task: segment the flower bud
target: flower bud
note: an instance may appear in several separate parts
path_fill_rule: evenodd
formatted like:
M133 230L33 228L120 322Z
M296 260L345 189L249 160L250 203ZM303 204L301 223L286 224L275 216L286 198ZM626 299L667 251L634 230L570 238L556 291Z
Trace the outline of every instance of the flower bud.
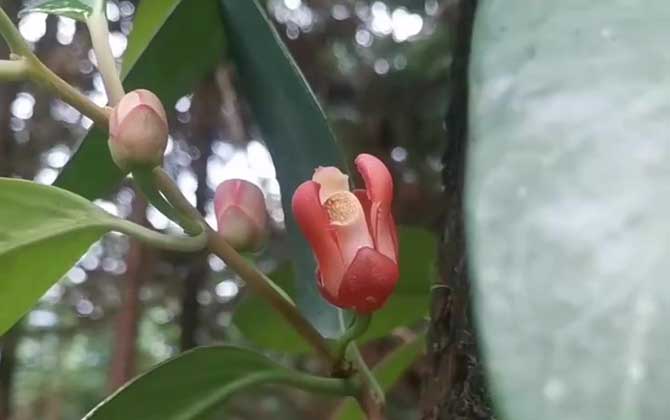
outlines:
M127 93L113 109L110 118L110 133L109 146L112 157L117 166L125 171L130 171L138 167L145 167L152 168L161 165L164 153L167 145L168 127L166 113L162 104L157 96L148 90L140 89Z
M241 251L252 251L257 250L262 246L266 236L267 215L263 193L257 186L247 181L239 179L232 179L222 182L217 188L214 199L215 213L217 221L219 234L235 249Z

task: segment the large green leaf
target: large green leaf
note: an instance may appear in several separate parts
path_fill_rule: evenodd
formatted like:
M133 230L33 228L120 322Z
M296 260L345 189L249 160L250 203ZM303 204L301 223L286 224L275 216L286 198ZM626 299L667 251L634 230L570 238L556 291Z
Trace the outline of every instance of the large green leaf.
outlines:
M109 219L108 215L86 200L67 191L22 180L0 178L0 254L0 309L0 335L10 327L76 262L92 243L108 230L105 226Z
M171 108L180 97L192 90L195 84L220 61L224 47L224 41L218 3L212 0L143 0L138 7L124 58L123 69L124 87L128 90L139 88L149 89L158 95L167 109ZM108 150L106 133L95 127L86 137L73 157L60 174L55 185L65 188L90 199L98 198L110 192L124 177L114 164Z
M184 353L163 363L127 384L96 407L83 420L108 420L131 419L154 420L192 420L212 418L212 412L234 393L248 387L264 383L286 383L301 387L301 378L313 378L285 368L254 351L228 346L198 348Z
M28 3L26 7L18 13L20 17L28 13L35 12L41 12L69 17L77 20L84 21L89 17L94 10L104 5L104 0L36 0Z
M308 85L271 24L256 1L223 0L223 18L231 45L232 54L244 89L267 145L272 155L281 189L287 228L292 248L292 260L295 264L297 286L295 299L298 306L323 334L330 337L338 335L340 331L337 310L320 296L314 280L315 266L311 251L300 234L291 214L291 196L298 185L312 176L315 168L319 166L332 166L345 167L341 154L323 113Z
M386 356L374 367L373 372L376 378L384 391L390 390L393 386L413 364L423 351L425 346L425 334L420 334L408 342L401 345ZM353 398L348 398L340 405L330 420L365 420L365 415L361 410L357 402Z
M400 280L394 293L385 306L373 315L371 325L360 341L365 342L385 335L398 326L412 324L425 317L428 311L430 283L434 276L437 245L434 235L422 229L406 227L399 227L400 247ZM294 352L306 351L308 347L289 325L258 297L253 295L247 297L235 312L234 321L245 337L260 347L279 351ZM288 264L271 274L272 279L291 295L296 295L292 282L293 272Z
M467 184L467 219L478 323L495 400L503 418L522 420L606 419L611 420L668 419L666 391L670 378L667 350L670 340L670 284L667 277L670 272L670 139L667 132L670 113L670 25L670 8L665 0L632 1L576 0L530 2L523 0L482 0L475 27L471 74L471 138Z

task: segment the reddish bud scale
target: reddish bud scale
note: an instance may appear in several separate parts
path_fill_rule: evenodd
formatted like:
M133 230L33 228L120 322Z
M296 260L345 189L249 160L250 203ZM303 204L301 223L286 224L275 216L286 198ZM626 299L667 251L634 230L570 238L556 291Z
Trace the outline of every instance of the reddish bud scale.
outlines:
M376 157L366 154L360 154L354 163L365 181L366 189L349 192L348 177L333 167L318 168L311 181L303 182L294 193L292 205L295 218L315 253L319 269L317 276L319 288L325 298L334 305L364 313L372 312L383 306L394 289L399 276L398 265L398 245L396 229L391 210L393 194L393 182L387 167Z

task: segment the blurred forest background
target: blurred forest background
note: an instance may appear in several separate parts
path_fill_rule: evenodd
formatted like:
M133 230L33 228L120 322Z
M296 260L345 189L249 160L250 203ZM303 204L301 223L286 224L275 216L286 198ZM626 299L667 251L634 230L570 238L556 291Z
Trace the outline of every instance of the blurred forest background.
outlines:
M94 245L72 270L43 297L38 305L2 339L0 358L0 420L78 419L109 393L136 374L169 357L197 345L225 342L249 345L233 322L237 303L245 299L245 288L218 258L204 254L193 258L150 250L113 233ZM320 101L349 159L363 151L380 156L392 170L397 190L394 212L399 223L426 227L438 234L443 205L441 172L445 141L444 127L451 42L445 0L267 0L268 12ZM237 85L239 75L223 60L223 52L220 66L169 111L171 134L165 166L192 202L212 220L212 191L222 180L235 177L253 181L264 189L274 231L270 245L258 258L262 269L272 270L282 258L283 222L279 191L272 162ZM75 109L28 83L1 83L0 88L0 175L30 179L51 184L92 123ZM101 78L97 72L86 27L70 19L36 13L17 18L19 30L49 67L101 105L106 101ZM298 391L271 389L253 397L239 396L226 408L227 418L249 419L272 414L273 418L324 418L324 404L335 405L333 400L319 400ZM126 184L98 204L112 212L161 229L175 229ZM418 418L423 364L420 360L390 395L390 418ZM121 58L132 25L136 2L109 0L107 8L113 53ZM372 343L363 350L372 361L379 358L395 341L407 339L426 325L417 325L416 330L400 329L393 337ZM304 356L281 356L281 361L308 369L313 360ZM1 4L13 19L23 6L22 1L6 0ZM0 56L7 57L6 45L0 45Z

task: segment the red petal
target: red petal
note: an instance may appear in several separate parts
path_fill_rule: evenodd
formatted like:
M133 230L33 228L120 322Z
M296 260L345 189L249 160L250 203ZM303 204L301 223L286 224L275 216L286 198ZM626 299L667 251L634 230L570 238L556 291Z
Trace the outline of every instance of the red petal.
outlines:
M353 192L354 194L359 200L361 204L367 220L368 226L371 230L371 226L370 213L372 204L365 189L355 189ZM373 234L371 231L370 233L372 236Z
M377 158L368 154L360 154L356 159L355 163L365 182L367 197L367 204L360 196L360 192L356 192L359 199L369 215L368 222L375 245L375 249L392 260L397 262L398 252L398 244L396 228L391 209L393 194L393 180L386 166Z
M378 252L370 248L361 248L353 262L347 269L338 292L336 305L363 313L370 313L382 307L392 293L399 278L398 266L395 262Z
M393 181L390 173L382 161L372 155L366 154L359 154L355 161L355 164L359 173L361 174L364 180L369 199L373 203L378 202L383 203L390 207L393 197Z
M297 188L292 199L292 207L294 216L300 228L307 239L315 254L319 267L321 287L326 288L331 296L336 296L345 270L342 257L331 230L328 216L319 199L319 184L312 181L306 181Z

